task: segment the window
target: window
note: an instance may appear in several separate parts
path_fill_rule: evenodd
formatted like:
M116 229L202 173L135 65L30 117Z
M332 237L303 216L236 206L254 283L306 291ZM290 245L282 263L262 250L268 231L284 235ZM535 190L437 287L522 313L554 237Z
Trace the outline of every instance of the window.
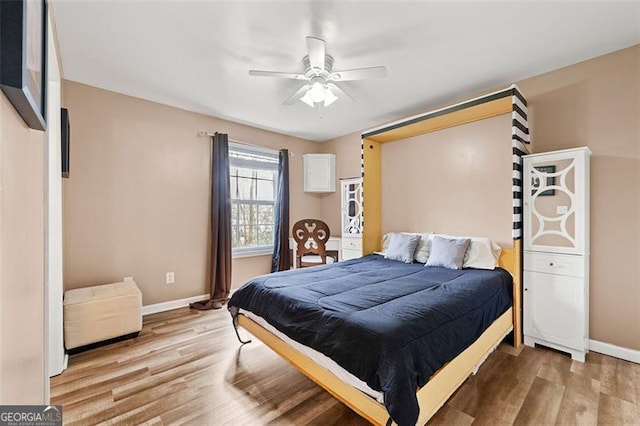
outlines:
M277 185L278 155L275 151L257 148L230 142L229 147L232 238L233 255L247 255L269 253L273 250L274 238L274 213Z

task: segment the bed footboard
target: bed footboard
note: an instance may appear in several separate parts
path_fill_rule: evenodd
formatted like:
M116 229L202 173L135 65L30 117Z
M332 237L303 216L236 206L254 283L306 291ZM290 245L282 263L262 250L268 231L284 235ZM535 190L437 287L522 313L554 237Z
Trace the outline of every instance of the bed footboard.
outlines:
M513 313L511 307L499 317L475 342L459 355L433 375L427 384L418 391L417 395L420 408L420 414L418 424L423 425L429 420L474 370L482 360L486 358L513 328ZM244 328L304 374L362 417L374 424L379 425L391 424L390 419L385 407L374 399L355 388L345 383L333 374L284 342L278 337L254 321L244 315L239 314L236 319L238 325Z

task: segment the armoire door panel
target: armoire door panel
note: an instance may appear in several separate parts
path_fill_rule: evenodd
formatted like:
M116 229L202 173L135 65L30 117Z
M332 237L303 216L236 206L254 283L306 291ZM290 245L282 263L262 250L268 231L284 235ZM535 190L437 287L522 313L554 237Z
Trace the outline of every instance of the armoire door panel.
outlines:
M582 344L584 331L582 326L584 314L583 309L584 301L580 278L529 271L525 271L525 334L548 341L572 347Z

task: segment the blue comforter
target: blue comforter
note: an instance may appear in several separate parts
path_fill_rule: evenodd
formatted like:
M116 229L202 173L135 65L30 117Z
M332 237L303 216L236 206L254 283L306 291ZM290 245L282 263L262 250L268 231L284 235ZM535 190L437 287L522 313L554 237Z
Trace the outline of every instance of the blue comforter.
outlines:
M326 355L374 389L383 392L385 405L393 420L400 425L416 424L419 412L416 393L441 366L454 358L473 342L503 313L511 306L512 277L500 268L492 271L471 269L453 270L387 260L377 254L365 257L325 266L293 270L256 277L234 293L228 304L232 315L237 315L238 309L245 309L262 317L277 329L291 338Z

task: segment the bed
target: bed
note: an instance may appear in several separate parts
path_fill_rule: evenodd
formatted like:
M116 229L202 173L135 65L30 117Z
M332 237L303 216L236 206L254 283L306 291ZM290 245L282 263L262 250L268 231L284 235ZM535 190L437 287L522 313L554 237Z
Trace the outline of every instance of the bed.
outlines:
M278 323L252 304L275 291L276 306L288 309L290 305L279 298L295 285L275 284L273 289L264 284L270 280L291 279L290 272L259 277L248 287L257 287L252 290L238 290L229 302L235 325L246 329L294 366L360 415L375 424L425 424L465 380L513 329L514 347L520 347L522 336L521 290L522 262L521 255L522 155L526 154L529 137L527 118L527 101L516 85L504 89L364 132L361 139L361 173L363 181L363 210L362 251L368 254L379 250L382 237L382 145L504 114L511 114L511 139L505 139L505 147L511 154L508 165L511 185L503 197L511 199L511 216L509 226L513 239L512 247L503 248L498 264L503 270L498 276L512 283L511 300L497 308L487 318L482 317L472 337L455 335L451 340L465 343L449 350L445 361L441 358L434 363L418 360L415 365L403 365L409 373L398 370L411 391L389 382L389 372L371 374L370 367L359 367L335 352L340 344L320 344L317 350L298 341L313 341L315 332L293 338L286 333L290 325ZM322 308L336 312L354 312L370 306L362 304L371 300L365 297L365 301L353 302L331 300ZM317 267L316 271L337 271L341 268L357 268L360 263L348 261L329 267ZM321 278L312 276L317 272L304 271L306 278L297 277L299 287L318 282ZM342 330L342 319L329 315L328 330ZM337 370L323 358L337 358L344 371ZM393 335L385 341L392 347L404 341L394 340ZM379 258L365 257L362 261L379 264ZM349 278L354 273L342 270L342 275L349 285ZM380 404L375 387L382 389L384 398ZM398 329L394 336L416 335ZM303 320L311 320L317 314L304 313ZM361 356L381 359L365 351L360 351ZM395 356L395 360L405 362L412 359ZM364 327L360 331L363 335L372 332ZM312 302L314 298L312 292L305 297ZM477 211L469 211L474 219L477 215ZM458 277L448 281L451 286ZM393 393L400 394L399 400L394 397ZM374 291L367 294L381 295ZM513 281L506 276L507 270ZM501 241L503 236L494 236ZM315 294L316 306L319 299Z
M283 272L256 277L234 293L228 304L235 326L242 326L360 415L375 424L424 424L512 329L512 275L504 269L486 270L469 269L457 270L425 266L420 263L407 264L373 255L331 265ZM508 267L510 251L506 250L500 264Z

